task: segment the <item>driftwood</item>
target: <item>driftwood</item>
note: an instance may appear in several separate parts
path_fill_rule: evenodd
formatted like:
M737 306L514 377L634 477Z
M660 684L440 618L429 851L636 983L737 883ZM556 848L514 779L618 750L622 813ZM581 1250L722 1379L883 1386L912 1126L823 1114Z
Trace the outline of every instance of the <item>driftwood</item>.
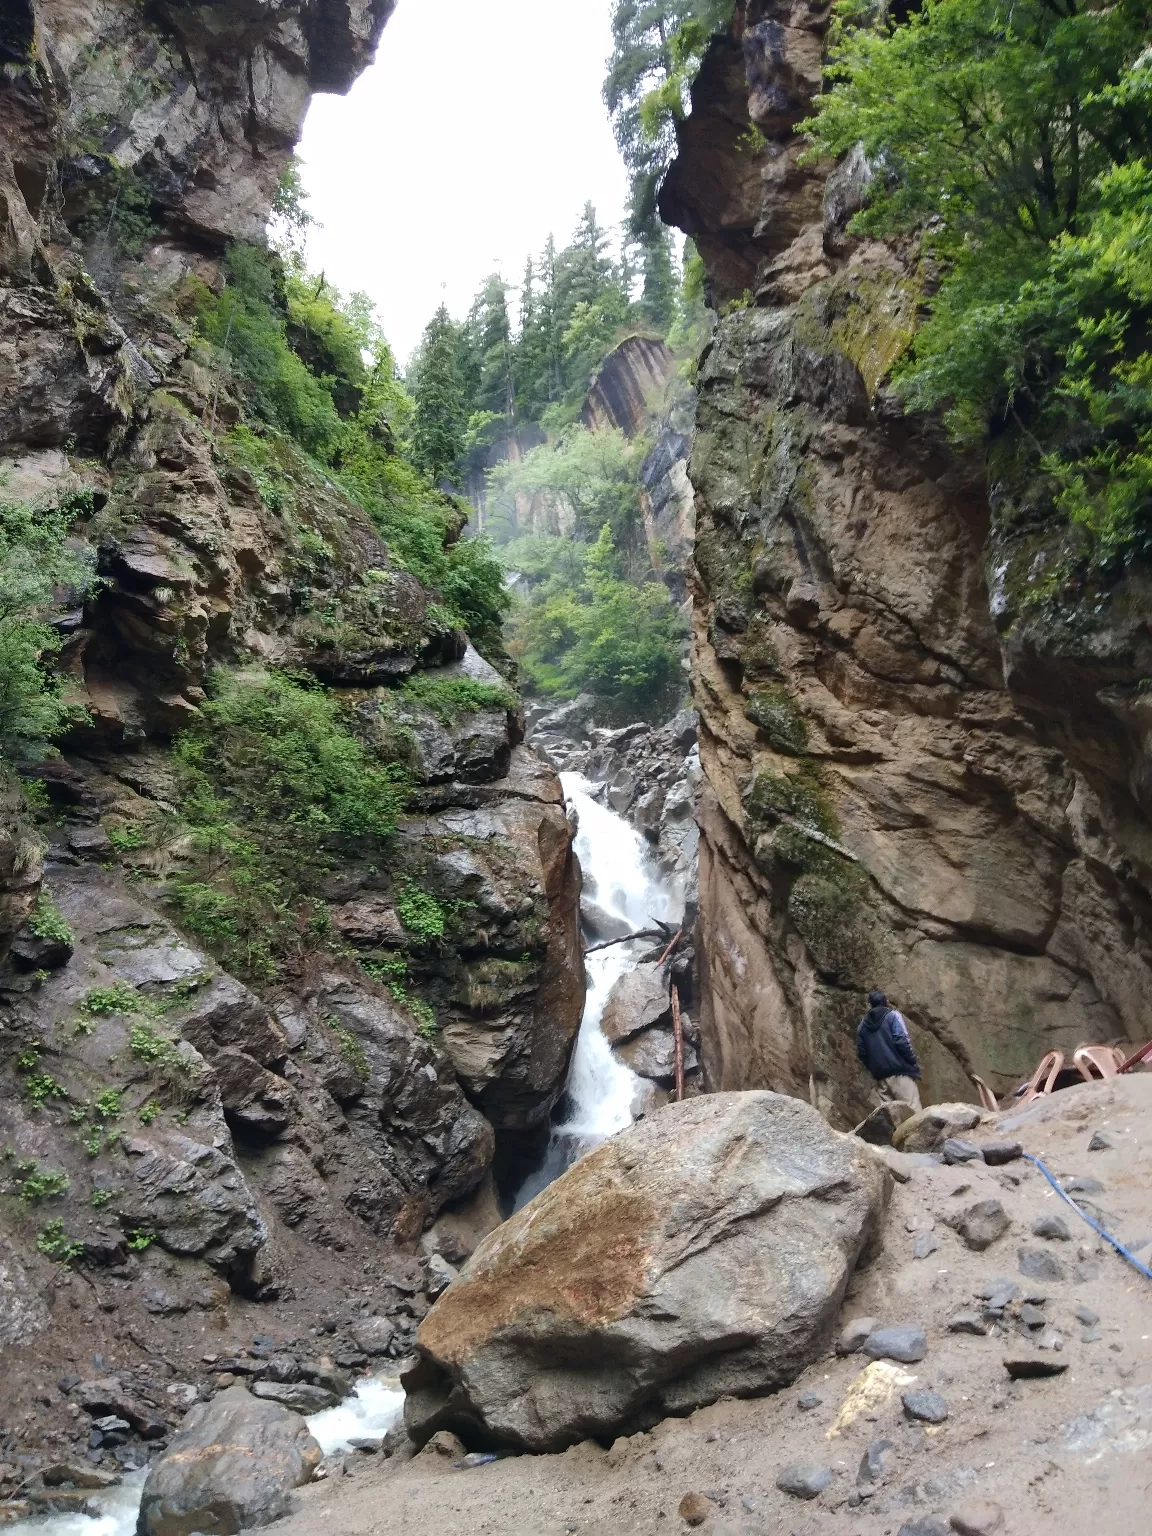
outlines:
M679 1102L683 1100L685 1083L683 1030L679 1001L678 988L674 983L671 988L671 996L674 1054L674 1101Z
M644 929L589 946L583 951L585 955L619 944L643 938L663 938L666 930L658 929Z

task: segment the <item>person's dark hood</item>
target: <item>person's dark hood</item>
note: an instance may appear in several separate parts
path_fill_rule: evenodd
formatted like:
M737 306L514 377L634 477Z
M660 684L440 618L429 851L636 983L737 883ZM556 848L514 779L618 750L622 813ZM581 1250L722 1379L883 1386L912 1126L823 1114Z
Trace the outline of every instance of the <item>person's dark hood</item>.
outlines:
M888 1005L869 1008L862 1021L863 1027L870 1031L877 1031L892 1008Z

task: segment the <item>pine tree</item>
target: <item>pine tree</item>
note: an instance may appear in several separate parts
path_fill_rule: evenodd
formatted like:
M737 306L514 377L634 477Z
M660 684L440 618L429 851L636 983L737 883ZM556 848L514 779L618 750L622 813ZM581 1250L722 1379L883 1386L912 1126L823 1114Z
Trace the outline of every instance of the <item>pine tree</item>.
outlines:
M659 229L642 242L641 265L643 288L639 306L643 321L667 338L676 314L678 287L673 264L672 238L667 230Z
M442 304L425 330L413 388L412 459L435 483L451 476L461 454L466 417L464 392L459 367L460 336L458 328L452 321L446 307Z

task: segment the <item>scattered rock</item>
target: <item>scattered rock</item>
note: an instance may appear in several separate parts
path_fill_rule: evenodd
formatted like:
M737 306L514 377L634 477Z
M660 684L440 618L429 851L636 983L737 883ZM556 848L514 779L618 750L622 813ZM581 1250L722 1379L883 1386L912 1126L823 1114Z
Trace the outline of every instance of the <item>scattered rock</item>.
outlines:
M458 1278L458 1270L453 1266L440 1254L432 1254L427 1261L429 1277L426 1294L431 1298L436 1298L452 1283Z
M363 1454L379 1454L383 1447L383 1438L353 1437L348 1440L348 1445L354 1450Z
M339 1399L336 1393L322 1387L303 1382L289 1383L270 1381L258 1381L253 1390L256 1397L281 1404L302 1414L311 1414L335 1406Z
M860 1317L849 1321L841 1331L836 1346L836 1352L840 1355L849 1355L859 1351L868 1337L875 1331L878 1319L871 1317Z
M678 1506L678 1514L691 1527L702 1525L714 1509L713 1503L700 1492L690 1491L684 1495Z
M1089 1327L1083 1330L1081 1334L1081 1342L1088 1344L1099 1342L1103 1337L1103 1333L1099 1328Z
M921 1231L916 1236L913 1249L913 1258L919 1260L925 1259L941 1249L941 1240L931 1231Z
M1104 1193L1104 1185L1094 1178L1086 1176L1075 1176L1060 1180L1061 1186L1068 1195L1082 1194L1087 1195Z
M927 1342L923 1328L917 1325L899 1325L875 1331L863 1342L863 1352L874 1359L886 1358L905 1363L914 1363L923 1359L927 1352Z
M809 1411L821 1406L823 1400L815 1391L809 1390L801 1394L797 1401L798 1408L803 1411Z
M1059 1351L1063 1348L1064 1340L1063 1336L1052 1324L1046 1324L1036 1340L1037 1347L1041 1349L1047 1349Z
M1063 1281L1066 1277L1066 1272L1062 1264L1055 1258L1043 1250L1022 1249L1018 1253L1019 1271L1025 1276L1035 1279L1055 1281Z
M982 1144L981 1148L985 1163L991 1166L1000 1166L1019 1159L1023 1156L1023 1146L1018 1142L1001 1141Z
M1041 1309L1029 1302L1023 1302L1019 1310L1020 1319L1029 1329L1046 1325L1047 1318Z
M1091 1152L1112 1149L1115 1145L1113 1138L1103 1131L1096 1131L1090 1139L1087 1150Z
M891 1146L896 1129L916 1113L911 1106L901 1101L891 1101L877 1106L855 1129L852 1133L873 1145Z
M1071 1232L1063 1218L1055 1214L1048 1214L1035 1221L1030 1228L1032 1235L1050 1240L1071 1241Z
M387 1318L376 1316L370 1316L358 1320L350 1330L352 1338L360 1350L370 1356L379 1356L386 1355L395 1335L395 1327Z
M1008 1358L1004 1360L1005 1369L1014 1380L1055 1376L1068 1370L1068 1364L1051 1358L1042 1358L1037 1355L1029 1355L1021 1357Z
M105 1472L91 1465L82 1465L74 1463L53 1463L41 1469L40 1478L47 1487L57 1487L63 1484L70 1483L77 1488L89 1490L101 1490L112 1486L119 1482L119 1475L115 1473Z
M964 1502L951 1512L950 1521L953 1530L961 1536L992 1536L1003 1528L1004 1514L1000 1505L989 1500L973 1499Z
M959 1312L949 1319L947 1327L952 1332L982 1336L986 1336L989 1330L988 1324L984 1320L979 1313L972 1309Z
M480 1442L543 1451L629 1428L652 1415L685 1414L724 1395L742 1396L790 1384L825 1347L851 1272L875 1233L891 1186L887 1172L859 1141L837 1135L811 1106L785 1095L754 1091L714 1094L663 1107L594 1149L479 1244L462 1276L436 1301L416 1336L417 1360L404 1374L408 1431L419 1444L444 1424ZM689 1210L694 1236L687 1248L683 1215Z
M439 1456L452 1459L458 1459L466 1453L466 1447L459 1437L448 1431L440 1430L429 1437L423 1448L423 1453L432 1456Z
M995 1198L975 1203L963 1211L946 1218L947 1224L956 1231L970 1249L977 1252L986 1250L1009 1229L1011 1222L1001 1202Z
M321 1460L321 1449L302 1418L279 1404L254 1398L239 1384L190 1410L165 1454L152 1464L145 1482L138 1525L139 1536L184 1536L195 1529L238 1530L267 1525L289 1513L292 1489L310 1481Z
M902 1393L902 1402L905 1414L911 1420L921 1421L932 1424L944 1423L950 1415L947 1401L937 1392L927 1389Z
M814 1499L828 1487L832 1480L832 1470L826 1466L814 1463L794 1463L782 1469L776 1479L776 1487L782 1491L804 1500Z
M959 1137L950 1137L944 1141L941 1150L945 1164L952 1165L984 1160L984 1155L982 1149L974 1143Z
M977 1297L985 1301L985 1314L998 1315L1018 1296L1019 1288L1011 1279L1001 1278L986 1283L974 1292Z
M72 1390L70 1397L96 1420L111 1416L122 1420L144 1439L159 1439L167 1433L168 1425L155 1411L123 1388L118 1378L103 1378L79 1383Z
M976 1126L983 1116L980 1109L971 1105L953 1103L930 1106L914 1114L897 1127L893 1136L893 1143L898 1149L908 1153L937 1151L944 1141Z
M1077 1321L1088 1327L1094 1327L1099 1321L1099 1314L1093 1309L1085 1305L1080 1305L1075 1310L1074 1315Z
M892 1467L894 1446L892 1440L885 1438L879 1438L870 1443L863 1455L858 1469L857 1480L858 1485L878 1485L885 1479Z
M948 1523L935 1516L928 1515L906 1522L899 1527L897 1536L952 1536L952 1529Z

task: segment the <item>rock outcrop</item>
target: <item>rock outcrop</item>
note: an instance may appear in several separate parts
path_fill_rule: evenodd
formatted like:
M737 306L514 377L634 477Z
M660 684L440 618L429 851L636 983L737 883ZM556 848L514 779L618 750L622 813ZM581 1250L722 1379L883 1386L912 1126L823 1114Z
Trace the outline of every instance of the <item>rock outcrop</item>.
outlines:
M31 791L0 784L0 1139L6 1147L0 1293L14 1297L4 1343L14 1347L12 1414L73 1349L151 1353L154 1319L164 1319L166 1353L236 1320L235 1296L268 1304L341 1312L360 1273L386 1276L443 1210L486 1188L497 1133L544 1122L561 1090L583 1003L578 871L558 776L526 747L519 699L446 616L442 600L394 558L373 519L320 464L253 414L250 390L195 329L200 308L222 289L229 242L260 242L313 91L345 91L371 57L394 0L290 0L277 6L17 0L0 24L0 483L4 497L73 516L73 537L100 575L91 597L54 613L66 694L78 714L58 756L27 768ZM199 719L213 679L265 676L274 669L323 688L363 750L405 782L399 824L385 851L325 848L304 895L309 911L288 957L260 968L226 947L230 902L198 865L199 921L174 899L199 856L173 740ZM424 1273L378 1297L398 1355L423 1309ZM466 509L442 502L445 542L461 536ZM72 1302L62 1320L41 1297Z
M252 1396L245 1386L236 1385L219 1394L212 1402L192 1408L164 1455L150 1468L144 1489L137 1529L140 1536L183 1536L192 1531L236 1532L267 1526L290 1512L292 1490L310 1481L323 1456L302 1417L278 1404Z
M1138 680L1150 669L1146 578L1135 569L1106 591L1066 591L1040 602L1034 585L1063 536L1056 516L989 496L984 464L952 452L937 421L904 413L884 382L915 328L921 280L906 251L847 233L869 172L857 155L834 170L801 164L797 127L819 87L826 13L778 0L748 0L704 62L660 207L698 242L717 303L730 303L700 367L697 433L690 470L697 496L694 686L702 763L699 956L704 1070L712 1088L768 1086L806 1097L846 1128L868 1113L870 1085L854 1061L853 1030L870 986L883 985L910 1021L929 1099L973 1099L972 1072L1006 1091L1052 1046L1147 1036L1151 871Z
M718 1094L666 1107L592 1151L482 1243L460 1276L438 1300L417 1334L417 1362L405 1376L408 1432L420 1443L444 1428L475 1444L553 1451L587 1437L623 1434L727 1396L751 1396L790 1383L828 1343L849 1277L878 1234L888 1195L890 1176L861 1144L834 1134L808 1105L773 1093Z
M632 439L647 426L660 396L675 373L675 359L669 347L661 339L640 335L625 337L604 359L592 380L582 410L582 423L591 430L614 428Z

